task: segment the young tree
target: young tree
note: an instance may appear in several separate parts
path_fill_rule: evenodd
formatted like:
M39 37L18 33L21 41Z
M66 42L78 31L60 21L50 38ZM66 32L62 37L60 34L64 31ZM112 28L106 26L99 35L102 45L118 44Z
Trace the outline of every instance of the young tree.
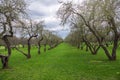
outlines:
M44 21L40 21L39 24L38 22L36 26L38 26L38 35L37 39L38 49L38 54L42 53L41 52L40 50L41 46L41 42L43 39L43 28L45 25L44 26Z
M48 41L50 37L51 32L47 30L44 30L43 33L43 42L44 48L44 52L46 52L46 48L48 43Z
M29 60L31 57L31 40L33 37L37 37L38 35L39 27L41 27L37 25L37 23L31 20L28 21L30 22L24 22L24 23L21 33L23 34L20 36L24 35L27 39L27 53L26 53L23 51L22 51L16 47L16 51L17 50L27 57Z

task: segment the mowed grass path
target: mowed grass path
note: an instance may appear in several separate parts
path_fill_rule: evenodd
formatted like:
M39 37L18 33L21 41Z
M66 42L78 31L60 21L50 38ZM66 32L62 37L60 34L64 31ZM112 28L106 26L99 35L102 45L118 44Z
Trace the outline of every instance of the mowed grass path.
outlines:
M117 61L108 61L107 57L104 54L102 50L100 50L98 54L94 56L89 53L91 52L87 52L83 51L64 43L62 43L57 47L45 53L42 51L41 55L38 55L37 52L37 48L34 47L32 50L32 58L28 60L20 53L15 50L13 50L13 54L11 56L9 64L11 68L11 69L4 70L0 69L0 80L120 80L120 54L118 54ZM120 53L119 49L118 52L119 53ZM1 65L0 63L0 67L1 69Z

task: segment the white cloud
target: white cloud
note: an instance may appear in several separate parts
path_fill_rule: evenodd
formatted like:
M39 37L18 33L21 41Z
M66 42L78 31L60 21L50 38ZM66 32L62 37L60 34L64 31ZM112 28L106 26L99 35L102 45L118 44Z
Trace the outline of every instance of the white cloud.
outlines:
M35 1L37 2L32 2L29 7L30 12L35 14L31 14L34 16L35 15L36 17L36 14L43 17L45 16L49 16L54 15L55 16L57 11L60 6L60 4L56 4L47 6L41 3L41 2Z
M46 29L48 29L52 31L59 31L59 33L62 37L62 33L65 33L63 35L64 37L69 33L70 29L68 26L64 27L62 27L58 24L60 24L60 18L59 20L56 16L56 13L60 6L60 4L56 1L58 0L31 0L30 6L28 7L29 9L29 13L32 18L36 21L40 21L38 20L42 18L44 21L45 19L46 27L47 25ZM76 3L79 1L80 2L84 0L72 0ZM70 0L60 0L63 1L72 1Z
M60 19L53 16L46 16L48 17L44 17L45 23L48 24L54 24L55 26L60 24ZM48 26L49 26L50 25L48 25ZM54 27L54 26L53 25L53 27Z

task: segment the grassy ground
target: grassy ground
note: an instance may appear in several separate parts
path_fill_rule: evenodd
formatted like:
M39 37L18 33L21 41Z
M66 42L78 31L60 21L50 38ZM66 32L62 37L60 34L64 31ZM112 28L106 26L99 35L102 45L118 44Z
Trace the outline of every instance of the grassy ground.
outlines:
M66 44L62 44L52 50L48 51L45 54L42 50L42 54L40 55L37 54L37 48L33 48L32 51L32 58L28 60L21 54L18 52L14 50L12 55L10 59L9 66L10 64L11 69L5 70L0 69L0 80L120 80L120 54L118 54L117 61L112 61L114 62L108 61L108 60L106 56L104 54L102 50L100 50L98 54L95 56L92 55L88 52L82 51L70 46L71 45ZM120 53L120 50L117 52ZM1 69L1 65L0 63L0 67Z

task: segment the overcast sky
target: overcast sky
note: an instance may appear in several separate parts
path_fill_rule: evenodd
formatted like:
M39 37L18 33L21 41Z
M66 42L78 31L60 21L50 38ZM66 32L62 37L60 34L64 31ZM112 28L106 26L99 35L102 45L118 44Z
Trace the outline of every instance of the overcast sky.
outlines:
M64 27L58 24L60 24L60 19L58 19L56 13L60 6L60 5L57 0L31 0L28 8L29 9L29 13L32 18L32 19L40 21L38 20L42 19L45 20L46 28L47 29L48 29L54 32L58 32L56 33L63 38L64 38L68 35L70 30L68 26L64 26ZM73 0L73 1L77 1L78 0ZM66 0L62 0L64 1ZM82 0L79 0L80 1Z

